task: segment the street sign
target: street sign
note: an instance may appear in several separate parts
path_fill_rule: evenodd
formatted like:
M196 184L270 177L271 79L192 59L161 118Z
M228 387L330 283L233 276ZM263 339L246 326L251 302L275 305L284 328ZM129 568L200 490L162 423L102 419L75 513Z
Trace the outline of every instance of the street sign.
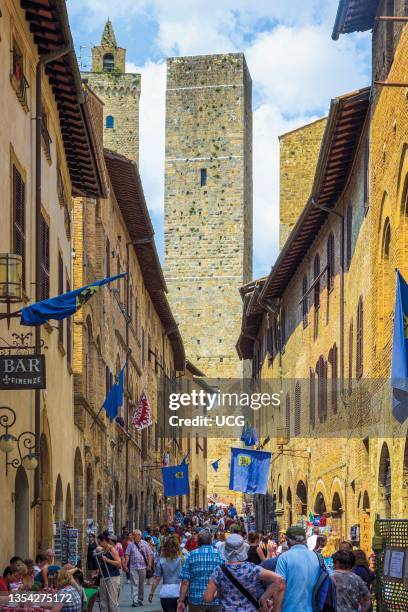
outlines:
M46 388L46 380L45 355L0 355L0 390L7 390L41 389Z

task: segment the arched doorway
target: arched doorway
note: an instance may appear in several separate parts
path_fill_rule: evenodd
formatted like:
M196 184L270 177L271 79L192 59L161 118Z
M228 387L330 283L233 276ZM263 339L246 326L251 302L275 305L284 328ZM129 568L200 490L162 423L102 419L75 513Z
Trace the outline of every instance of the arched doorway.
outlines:
M333 496L332 501L332 522L333 532L335 531L343 539L342 521L343 511L341 499L339 493L336 491Z
M390 455L389 453L388 444L384 443L381 451L379 464L378 481L378 512L381 518L391 518L391 500L392 492L391 469Z
M63 520L63 493L61 477L62 476L58 475L56 483L55 496L55 518L56 522Z
M74 469L74 526L77 528L81 528L83 523L83 518L84 502L83 495L84 497L83 486L83 467L81 453L78 447L75 452Z
M25 469L21 466L17 470L15 480L15 521L14 525L15 535L14 554L20 556L24 559L29 556L29 523L30 511L29 488L28 480Z
M92 466L88 463L86 474L86 519L94 519L94 487Z
M120 534L120 499L119 484L120 483L116 482L115 487L115 492L114 513L114 530L115 534Z
M316 514L321 515L327 511L325 500L323 494L319 492L316 497L314 507L314 511Z
M51 473L50 456L48 441L45 435L43 433L40 438L40 486L41 496L40 519L40 525L39 536L40 534L39 550L45 550L52 547L53 534L52 527L53 522L52 509Z
M307 514L307 492L305 484L301 479L297 484L296 491L296 512L299 517Z
M292 525L293 520L292 503L292 495L290 487L287 488L286 503L287 504L286 509L286 522L288 527Z
M65 506L65 521L69 524L67 525L72 525L73 520L72 513L72 506L71 489L70 485L68 482L67 488Z
M133 530L134 528L134 512L133 501L133 497L130 493L128 501L128 513L127 526L129 530Z

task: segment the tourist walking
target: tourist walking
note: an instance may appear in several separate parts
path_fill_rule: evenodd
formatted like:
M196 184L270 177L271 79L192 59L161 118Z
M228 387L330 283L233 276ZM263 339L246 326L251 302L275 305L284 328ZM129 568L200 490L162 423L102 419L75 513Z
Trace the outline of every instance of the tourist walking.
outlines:
M277 600L280 587L283 581L277 574L256 565L247 560L247 547L242 536L234 533L228 537L225 544L224 553L226 563L216 568L209 582L203 598L206 604L211 604L218 595L221 605L221 609L226 612L252 612L260 607L267 609L267 602L272 599Z
M186 608L186 599L188 594L188 606L189 612L218 612L220 609L220 603L216 598L211 605L205 605L204 600L204 595L208 582L215 570L222 562L219 552L212 545L212 537L209 531L203 530L198 535L198 549L192 551L188 556L183 566L180 576L182 581L178 603L177 612L184 612Z
M181 582L180 575L184 558L178 538L170 536L164 542L160 556L155 566L155 571L150 594L149 595L149 602L151 603L157 587L161 580L163 581L160 591L160 599L163 612L177 612L177 604L180 593L180 586Z
M334 569L333 579L336 585L337 607L337 612L367 612L371 605L370 593L366 584L357 574L352 571L355 561L354 554L347 550L339 550L333 555Z
M136 529L133 533L133 541L128 545L125 556L125 571L130 573L132 607L139 607L143 606L144 594L144 588L147 572L150 572L152 567L152 556L150 546L142 538L142 532Z
M92 532L89 535L87 551L87 569L90 574L90 577L93 578L97 574L98 570L97 562L94 553L97 547L97 544L95 536Z
M100 588L99 587L100 608L101 612L118 612L119 608L118 606L120 587L120 575L121 561L118 552L110 540L108 535L104 533L98 535L97 541L103 550L97 557L101 573Z
M248 561L256 565L260 565L266 558L264 553L260 545L260 537L258 533L254 532L250 532L248 535L248 542L249 546L248 553Z
M308 550L305 530L299 526L292 526L286 532L286 542L289 549L280 555L276 566L276 573L280 575L283 579L283 589L280 590L278 600L274 603L278 609L281 604L284 612L313 612L312 599L314 587L318 579L320 571L320 567L318 557L313 551Z

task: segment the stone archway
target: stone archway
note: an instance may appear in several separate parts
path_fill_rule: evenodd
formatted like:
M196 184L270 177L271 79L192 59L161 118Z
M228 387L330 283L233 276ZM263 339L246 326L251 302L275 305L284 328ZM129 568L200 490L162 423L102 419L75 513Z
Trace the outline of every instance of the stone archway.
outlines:
M65 521L70 525L72 525L73 521L72 510L72 505L71 488L69 483L68 482L65 503Z
M332 517L331 517L333 532L335 531L342 540L343 538L343 528L342 521L344 510L342 506L342 503L339 492L335 491L332 498L331 507Z
M391 464L390 455L387 443L384 442L382 446L379 463L378 472L378 498L377 511L381 518L391 518L391 501L392 491L391 468Z
M55 521L57 522L63 520L64 509L63 498L63 493L62 482L60 474L58 474L56 483L55 494Z
M296 512L299 517L307 514L307 490L304 481L300 480L297 484L296 491Z
M40 485L41 497L40 518L39 541L39 550L45 550L52 547L53 537L52 525L53 525L52 499L51 482L51 462L49 445L48 440L45 434L41 434L40 441Z
M81 453L79 448L77 448L75 453L74 466L74 526L77 528L81 528L83 524L84 498L84 483L83 466Z
M318 492L315 499L314 508L314 512L319 515L321 515L326 512L327 512L327 509L325 499L322 493L323 492Z
M288 527L292 525L293 519L292 498L292 494L291 489L292 488L288 487L286 497L286 522Z
M86 473L86 519L94 519L94 481L93 472L91 464L88 463Z
M24 559L29 556L29 524L30 510L29 487L28 479L24 467L20 466L17 470L15 480L14 520L14 554L20 556Z

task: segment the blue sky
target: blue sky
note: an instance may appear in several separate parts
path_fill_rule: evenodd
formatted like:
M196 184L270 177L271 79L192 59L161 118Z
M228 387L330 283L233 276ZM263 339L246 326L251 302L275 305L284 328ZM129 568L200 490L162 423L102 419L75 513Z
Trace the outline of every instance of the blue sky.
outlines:
M127 49L127 70L142 73L142 90L140 114L140 170L147 200L155 227L158 246L162 253L163 206L165 59L169 56L244 51L253 80L254 138L254 278L268 273L278 253L279 181L279 135L325 115L332 97L365 86L370 82L370 33L342 36L337 42L331 41L331 32L339 0L176 0L67 0L71 26L78 56L85 70L90 57L90 46L99 43L105 20L109 17L113 23L118 44Z

